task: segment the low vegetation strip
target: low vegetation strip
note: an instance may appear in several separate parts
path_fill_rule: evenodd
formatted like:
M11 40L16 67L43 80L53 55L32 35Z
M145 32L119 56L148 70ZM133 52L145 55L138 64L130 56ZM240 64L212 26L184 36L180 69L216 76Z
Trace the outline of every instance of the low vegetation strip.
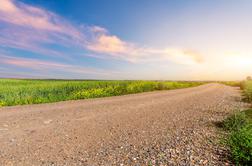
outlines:
M223 124L223 128L227 131L228 131L228 136L225 140L226 145L227 145L230 150L232 158L236 165L252 165L252 109L250 109L243 112L240 112L233 115L224 120Z
M136 93L158 90L167 90L174 89L191 87L196 86L203 84L202 82L182 82L160 81L81 81L59 80L26 80L4 79L0 79L0 106L22 105L26 104L30 104L47 103L60 101L80 99L84 99L101 97L114 96Z
M225 139L225 142L231 153L232 160L233 160L236 165L252 165L252 109L249 109L244 111L235 113L227 118L222 122L222 127L227 131L228 135ZM240 86L242 90L244 101L250 102L251 104L252 100L252 81L248 79L248 81L241 82Z

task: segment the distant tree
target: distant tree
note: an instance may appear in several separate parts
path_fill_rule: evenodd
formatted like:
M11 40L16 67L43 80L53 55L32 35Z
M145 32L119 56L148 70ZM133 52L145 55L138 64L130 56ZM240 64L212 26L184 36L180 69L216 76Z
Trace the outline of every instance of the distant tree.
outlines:
M247 79L249 82L250 80L251 82L252 78L251 76L247 76L246 80Z

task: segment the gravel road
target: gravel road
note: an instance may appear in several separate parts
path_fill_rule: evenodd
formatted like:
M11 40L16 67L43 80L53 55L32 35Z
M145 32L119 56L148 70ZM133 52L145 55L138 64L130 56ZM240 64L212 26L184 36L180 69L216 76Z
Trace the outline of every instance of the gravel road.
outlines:
M218 131L213 123L222 119L232 110L243 107L238 89L219 84L212 83L196 87L176 90L152 92L121 96L86 100L70 101L47 104L8 107L0 108L0 165L109 165L198 165L221 165L228 164L225 155L225 149L218 144Z

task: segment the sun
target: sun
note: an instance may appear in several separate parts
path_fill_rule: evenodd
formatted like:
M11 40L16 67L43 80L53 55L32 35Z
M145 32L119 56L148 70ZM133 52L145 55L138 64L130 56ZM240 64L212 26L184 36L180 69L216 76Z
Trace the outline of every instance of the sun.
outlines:
M252 72L252 56L245 55L241 53L232 53L234 54L229 54L227 57L226 64L227 62L228 66L230 66L234 68L237 68L242 70L243 69L250 69Z

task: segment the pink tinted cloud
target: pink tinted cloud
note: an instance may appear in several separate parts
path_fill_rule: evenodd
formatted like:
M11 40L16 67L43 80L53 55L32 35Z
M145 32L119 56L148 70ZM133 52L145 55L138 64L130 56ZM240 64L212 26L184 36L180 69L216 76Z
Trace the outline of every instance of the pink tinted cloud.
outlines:
M128 47L127 48L127 43L123 41L116 36L111 36L103 34L99 36L98 35L97 41L87 46L88 49L93 51L102 53L117 54L125 53L127 51Z
M61 31L61 27L56 24L52 24L50 21L50 15L52 14L41 9L26 5L21 3L17 3L15 4L13 0L1 0L0 3L1 3L0 10L2 17L0 17L1 20L7 22L18 25L23 26L33 27L37 29L50 30L57 31Z
M157 48L144 47L128 42L124 41L118 37L114 35L109 35L108 31L102 30L96 32L92 42L87 45L86 48L97 53L100 53L103 57L119 59L125 60L131 62L135 62L133 63L140 62L171 61L175 63L188 65L193 64L198 64L203 62L203 55L197 51L192 49L186 49L177 47ZM95 54L94 57L98 57Z
M66 47L72 46L73 47L82 47L86 42L84 33L80 29L75 27L63 18L53 13L46 10L35 7L13 0L0 0L0 23L3 25L0 29L0 43L8 47L12 47L17 48L48 55L64 55L63 51L59 52L48 48L42 45L45 44L57 44Z
M34 29L51 31L60 32L66 34L70 34L70 36L75 37L77 38L82 37L83 34L76 29L76 28L59 16L49 11L28 5L25 4L14 0L0 0L0 16L1 14L0 20L4 21L4 22L8 23L29 28L34 28Z
M146 62L167 60L176 63L185 64L202 63L202 55L189 49L179 48L173 48L169 47L165 48L155 48L145 47L121 39L117 36L111 35L107 29L97 26L76 26L65 19L50 11L29 5L13 0L0 0L0 22L4 25L0 30L0 44L9 47L22 49L42 54L49 55L63 56L64 57L73 55L67 55L62 51L52 49L43 45L48 44L55 44L66 47L76 48L92 52L95 56L93 57L104 57L107 59L118 59L133 62Z
M35 69L41 69L41 67L44 68L52 68L50 67L57 68L63 68L67 66L62 64L49 62L44 61L34 60L22 58L6 57L2 57L1 61L0 63L5 64L11 65L19 67Z
M13 66L23 68L41 71L57 71L70 73L81 74L93 74L102 75L119 74L119 72L90 68L79 66L71 65L63 63L54 62L41 60L26 58L22 58L5 55L0 55L0 60L1 58L0 64L9 66Z

